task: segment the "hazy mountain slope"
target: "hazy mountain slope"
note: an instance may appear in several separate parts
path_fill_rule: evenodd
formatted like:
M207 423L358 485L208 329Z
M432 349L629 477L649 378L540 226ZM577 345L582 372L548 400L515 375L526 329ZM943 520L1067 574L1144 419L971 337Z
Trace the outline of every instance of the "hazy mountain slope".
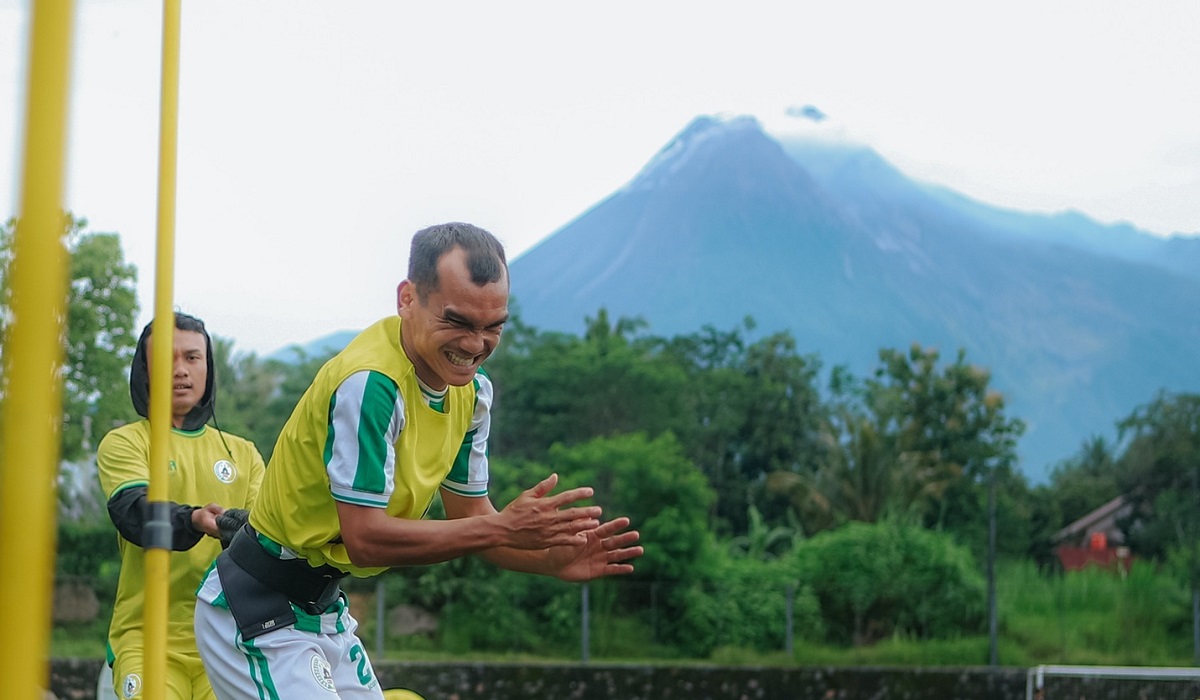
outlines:
M1183 389L1200 386L1188 347L1196 347L1200 293L1200 266L1191 265L1186 254L1200 239L1159 239L1124 225L1105 227L1078 214L1047 216L994 209L949 191L911 182L867 148L790 141L784 146L833 196L854 209L865 228L881 232L906 230L921 238L909 242L926 254L942 279L940 291L898 279L893 287L916 313L940 318L942 327L931 334L942 347L967 347L972 358L992 368L998 386L1011 396L1015 411L1032 424L1022 446L1031 457L1062 452L1060 432L1075 436L1108 431L1116 417L1126 414L1160 387ZM1173 250L1181 251L1169 266L1150 264Z
M864 336L878 342L902 332L916 332L909 319L876 302L885 290L870 236L751 120L727 123L699 119L662 151L633 182L513 262L513 293L523 318L537 327L582 332L585 316L592 316L603 305L612 317L641 316L650 323L652 332L665 335L697 331L708 323L724 330L739 325L748 314L755 318L762 333L802 330L797 339L803 349L831 351L867 362L876 351L860 346ZM845 327L847 317L859 318L859 329L848 335ZM806 319L800 327L794 322L797 313Z
M1070 217L1041 217L993 209L946 191L910 181L871 151L858 147L774 141L750 118L725 122L701 117L662 150L632 182L512 262L514 299L524 321L540 328L581 333L585 318L604 305L612 317L643 316L659 336L695 332L707 323L726 330L752 314L761 333L791 331L804 352L818 352L827 365L846 363L860 373L870 369L880 347L907 347L912 341L941 348L947 357L963 346L972 362L992 368L997 387L1010 396L1014 412L1031 423L1021 447L1027 473L1039 480L1049 463L1069 456L1089 434L1111 432L1112 423L1163 388L1195 390L1200 382L1190 351L1200 343L1200 281L1152 263L1160 249L1132 238L1118 246L1078 243L1085 227Z
M295 363L303 359L322 357L330 353L339 351L347 345L362 329L357 330L341 330L318 338L305 343L296 343L277 350L267 355L264 359L290 363Z

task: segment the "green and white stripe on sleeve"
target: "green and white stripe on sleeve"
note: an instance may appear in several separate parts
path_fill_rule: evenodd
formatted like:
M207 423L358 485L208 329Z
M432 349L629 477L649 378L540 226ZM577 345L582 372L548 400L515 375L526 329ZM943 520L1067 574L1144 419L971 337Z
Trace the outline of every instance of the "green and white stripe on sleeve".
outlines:
M443 482L442 487L456 494L471 497L487 496L489 479L488 464L488 441L490 433L490 413L494 392L490 378L481 368L477 373L474 380L476 400L471 423L449 474Z
M351 504L382 508L387 506L394 487L395 469L395 444L404 426L404 402L396 384L383 373L366 370L349 375L331 396L328 429L324 458L333 496L336 500Z

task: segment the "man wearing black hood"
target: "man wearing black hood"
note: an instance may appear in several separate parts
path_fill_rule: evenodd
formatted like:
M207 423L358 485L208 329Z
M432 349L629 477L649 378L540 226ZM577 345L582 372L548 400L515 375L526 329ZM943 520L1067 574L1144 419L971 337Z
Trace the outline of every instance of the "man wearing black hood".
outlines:
M216 389L211 340L201 320L176 312L173 353L172 425L168 455L168 497L171 502L172 550L170 564L167 651L167 697L173 700L189 700L214 697L196 648L193 627L196 588L221 549L217 519L227 508L248 509L257 495L265 471L263 458L252 442L205 425L213 415ZM117 696L128 699L142 697L143 620L145 579L143 540L149 479L150 425L148 417L151 323L142 331L130 369L130 394L135 409L144 419L109 431L100 443L97 455L99 478L108 500L109 515L120 534L121 570L108 639L108 653Z

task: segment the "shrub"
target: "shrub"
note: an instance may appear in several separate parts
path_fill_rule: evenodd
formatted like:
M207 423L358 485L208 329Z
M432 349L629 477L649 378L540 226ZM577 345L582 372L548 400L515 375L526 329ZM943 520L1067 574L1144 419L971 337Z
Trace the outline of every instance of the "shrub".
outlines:
M115 563L119 565L120 556L117 544L118 538L114 525L106 521L97 523L71 522L59 523L57 538L56 574L60 576L99 577L106 563Z
M738 647L763 651L780 651L785 649L787 600L791 586L793 637L813 640L822 639L824 632L817 600L809 586L797 586L798 576L794 563L784 560L760 560L748 558L731 558L727 555L714 554L712 565L705 578L696 581L682 592L682 602L671 640L681 646L689 656L706 657L719 647Z
M888 523L872 524L853 522L833 531L825 532L801 544L792 556L798 563L801 580L811 587L820 604L821 616L831 641L861 644L898 634L912 635L920 639L941 638L979 632L986 618L985 580L976 569L970 553L946 535L911 526Z

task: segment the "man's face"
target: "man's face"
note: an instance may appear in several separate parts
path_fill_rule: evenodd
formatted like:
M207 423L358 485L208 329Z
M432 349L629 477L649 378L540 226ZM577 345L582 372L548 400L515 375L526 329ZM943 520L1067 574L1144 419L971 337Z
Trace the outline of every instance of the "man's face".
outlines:
M439 287L422 302L418 298L415 286L406 280L398 287L398 308L402 319L402 346L414 365L419 378L433 389L440 390L449 385L465 385L470 383L479 367L498 346L504 324L508 318L508 280L506 274L500 281L479 286L472 282L466 264L466 253L460 248L456 248L442 256L438 263Z
M174 334L172 389L172 414L175 427L182 427L183 418L202 400L207 383L207 358L205 337L201 332L181 330L176 328ZM153 382L152 356L154 352L147 352L147 367ZM153 345L153 336L150 341Z

